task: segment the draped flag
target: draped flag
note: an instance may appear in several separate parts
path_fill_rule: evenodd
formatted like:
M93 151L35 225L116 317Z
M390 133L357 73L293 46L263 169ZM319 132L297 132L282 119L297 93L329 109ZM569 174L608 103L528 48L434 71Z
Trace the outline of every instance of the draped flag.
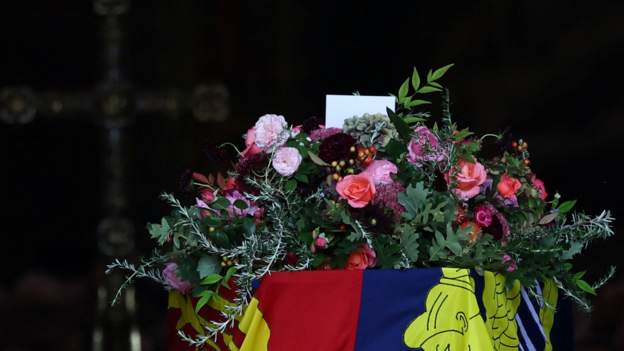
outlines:
M226 335L205 346L206 350L255 351L365 351L392 350L461 351L553 350L549 336L554 324L554 308L557 302L557 288L550 282L536 285L533 290L543 293L544 300L538 302L532 299L527 290L518 284L507 284L503 275L487 272L481 277L467 269L447 268L428 268L403 270L346 270L273 273L263 279L246 311ZM179 301L170 299L170 308L179 311L177 327L190 327L201 333L195 326L206 322L201 316L181 318L193 314L192 308ZM219 310L219 303L212 303L212 313Z

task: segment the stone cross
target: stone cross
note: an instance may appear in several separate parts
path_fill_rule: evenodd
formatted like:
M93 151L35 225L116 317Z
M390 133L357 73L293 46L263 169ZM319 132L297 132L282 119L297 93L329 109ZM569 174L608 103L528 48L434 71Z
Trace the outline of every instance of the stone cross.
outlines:
M98 15L99 27L99 38L98 66L100 77L91 90L73 92L58 90L37 92L27 87L6 87L0 89L0 122L8 124L27 124L37 118L46 119L81 119L88 118L99 127L100 162L103 182L101 205L102 209L97 231L98 257L98 272L103 272L105 265L115 258L133 257L134 253L134 227L130 216L129 193L126 188L130 169L128 160L132 141L127 134L128 127L135 123L135 115L140 114L164 114L174 118L190 114L198 121L221 121L226 119L228 114L228 92L223 85L199 85L192 91L136 91L126 75L123 57L125 45L122 19L130 8L130 0L93 0L93 10ZM136 320L135 292L131 287L119 304L111 308L110 303L115 292L125 278L121 273L114 273L109 276L98 276L96 321L93 332L93 350L140 351L141 339Z

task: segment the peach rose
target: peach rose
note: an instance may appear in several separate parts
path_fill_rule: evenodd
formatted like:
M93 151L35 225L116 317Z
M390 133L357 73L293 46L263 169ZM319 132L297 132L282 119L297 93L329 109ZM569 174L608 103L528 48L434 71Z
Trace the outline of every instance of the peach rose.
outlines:
M367 268L374 267L376 264L376 254L367 244L363 244L360 248L350 254L345 268L351 270L363 270Z
M515 196L516 192L520 189L521 183L518 179L511 177L507 174L503 174L497 186L497 191L498 189L499 194L505 198L511 198Z
M480 226L476 223L471 221L468 221L461 224L461 228L464 229L470 227L470 231L468 234L469 238L469 242L472 243L476 242L480 235L482 230Z
M479 194L481 185L485 182L487 173L483 165L478 162L471 162L460 160L457 165L458 169L458 172L455 177L456 186L454 190L456 195L460 198L465 201Z
M347 176L337 183L336 189L341 198L347 200L350 206L357 208L365 207L374 197L376 190L372 177L366 173L359 173L361 174Z

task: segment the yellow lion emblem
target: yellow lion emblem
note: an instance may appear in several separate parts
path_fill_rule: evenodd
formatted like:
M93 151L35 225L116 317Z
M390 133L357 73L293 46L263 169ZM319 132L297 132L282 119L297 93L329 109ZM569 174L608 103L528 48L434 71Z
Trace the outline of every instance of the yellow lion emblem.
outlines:
M404 334L404 344L411 348L421 348L426 351L488 351L493 350L489 335L481 315L475 293L475 284L467 269L442 268L442 276L439 283L430 290L425 301L425 312L416 318L409 326Z

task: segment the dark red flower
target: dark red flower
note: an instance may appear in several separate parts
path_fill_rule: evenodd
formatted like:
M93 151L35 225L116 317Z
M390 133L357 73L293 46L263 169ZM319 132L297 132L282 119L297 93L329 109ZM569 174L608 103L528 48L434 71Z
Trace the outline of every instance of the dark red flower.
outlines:
M268 166L268 158L266 154L262 153L250 156L241 158L238 163L235 167L236 172L242 177L249 175L253 171L258 171L263 169Z
M309 133L314 130L319 128L321 121L318 117L314 116L308 118L303 122L302 127L302 131L307 134L311 134Z
M351 136L347 134L343 133L338 133L327 138L322 141L319 150L319 157L325 161L328 162L343 160L348 159L351 153L350 149L355 145L355 139Z

